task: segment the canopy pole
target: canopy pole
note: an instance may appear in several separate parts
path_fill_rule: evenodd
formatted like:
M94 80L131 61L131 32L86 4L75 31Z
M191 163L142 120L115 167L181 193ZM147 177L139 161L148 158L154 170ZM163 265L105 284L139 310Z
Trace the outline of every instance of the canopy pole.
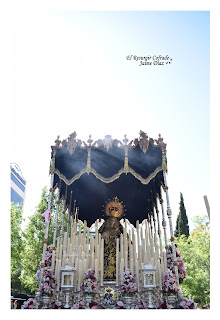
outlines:
M63 205L62 218L61 224L60 235L60 255L59 259L61 260L61 256L62 250L61 248L63 239L63 231L64 223L65 211L66 199L66 195L63 201Z
M164 209L163 203L164 201L162 197L162 193L161 191L161 196L159 200L161 206L162 218L162 224L164 232L165 245L166 251L168 248L167 236L166 229L166 222L165 218Z
M58 200L56 204L56 213L54 223L54 228L53 243L53 250L57 249L55 248L56 238L58 223L58 217L59 205L61 201L60 200L60 189L58 186L58 192L57 196Z
M166 196L167 206L167 214L169 221L170 230L170 234L171 238L170 237L171 242L173 259L173 263L174 267L175 275L177 286L179 289L179 282L178 267L178 263L176 257L176 252L174 240L174 236L172 222L172 213L170 205L168 190L167 180L166 173L167 168L166 165L166 156L164 152L163 155L163 171L164 183L165 187L164 188ZM178 295L180 296L180 291L178 291Z
M161 233L160 224L159 211L157 205L157 197L156 200L156 204L155 202L156 208L157 219L158 227L158 233L160 248L160 255L162 259L162 254L163 250L162 245Z
M44 242L42 258L41 265L40 283L41 286L42 281L42 277L45 267L45 256L46 250L48 239L49 222L49 218L48 221L46 223L45 231ZM51 208L51 203L53 187L54 175L54 173L51 174L51 179L49 193L48 210L52 209Z

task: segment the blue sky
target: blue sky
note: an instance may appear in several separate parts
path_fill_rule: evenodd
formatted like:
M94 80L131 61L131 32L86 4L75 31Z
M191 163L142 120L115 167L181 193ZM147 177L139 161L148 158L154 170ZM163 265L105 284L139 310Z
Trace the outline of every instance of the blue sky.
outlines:
M210 48L209 12L184 11L178 12L123 11L119 12L72 12L37 12L15 15L12 24L12 112L17 115L12 120L11 150L10 161L18 163L27 182L27 194L24 209L24 217L32 214L40 199L42 187L48 183L48 174L50 159L50 147L58 135L63 139L76 130L80 139L87 139L90 133L95 138L103 138L107 133L121 140L126 133L131 140L137 137L141 129L155 140L160 132L167 145L168 171L168 181L174 228L179 206L179 193L183 193L188 219L196 215L206 215L206 210L203 195L210 196L209 181L209 106L210 93L209 86L209 52ZM172 64L161 66L140 66L137 61L125 59L129 55L145 56L150 55L168 55L172 60Z

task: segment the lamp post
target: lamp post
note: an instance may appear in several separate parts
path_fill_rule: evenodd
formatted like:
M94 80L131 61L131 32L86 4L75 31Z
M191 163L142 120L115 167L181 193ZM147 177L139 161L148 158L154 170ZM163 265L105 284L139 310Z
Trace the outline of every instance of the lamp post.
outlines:
M68 265L65 265L65 268L61 269L61 288L65 293L65 304L64 308L67 309L68 309L70 308L69 303L70 297L70 293L73 289L74 285L73 279L74 281L74 272L76 271L75 268Z
M140 271L141 271L142 285L144 290L146 290L148 294L148 299L149 299L148 303L148 307L149 309L154 308L153 304L152 303L152 292L156 287L155 275L156 269L151 265L147 263L144 266Z

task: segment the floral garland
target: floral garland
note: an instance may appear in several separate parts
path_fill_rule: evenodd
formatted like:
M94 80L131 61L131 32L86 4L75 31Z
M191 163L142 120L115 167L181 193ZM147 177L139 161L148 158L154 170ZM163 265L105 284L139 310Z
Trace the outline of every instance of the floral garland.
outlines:
M121 282L120 286L121 294L124 295L129 295L133 296L137 290L137 285L136 287L135 279L130 270L128 269L122 274L121 278Z
M162 299L158 302L157 307L157 309L171 309L172 306L167 303L167 302Z
M115 309L126 309L126 307L122 301L118 301L116 304Z
M39 288L38 291L39 292L43 295L45 295L52 296L54 293L56 284L55 283L55 276L53 271L51 270L53 269L47 269L47 267L46 266L43 275L43 279L42 283Z
M36 304L35 299L31 298L30 298L26 301L25 301L21 307L21 309L36 309Z
M134 309L149 309L147 307L147 303L143 301L138 301L134 303L135 307L134 305Z
M46 248L45 257L45 270L46 268L51 269L52 263L52 251L53 251L51 246L49 246ZM41 265L40 265L37 272L35 277L36 281L40 284L40 280L41 270Z
M178 304L178 308L181 309L196 309L196 306L193 300L191 299L183 298L183 300Z
M177 245L178 244L175 244L176 254L176 256L178 264L178 268L179 280L180 282L184 279L186 278L186 267L185 269L183 259ZM170 243L167 250L167 265L168 269L170 269L174 272L173 260L172 247Z
M84 301L80 301L79 303L75 303L72 308L75 309L86 309Z
M89 268L85 274L84 280L83 280L81 288L84 294L93 294L97 293L98 289L98 286L97 281L95 275L95 271Z
M176 282L175 275L172 270L169 270L169 269L164 273L163 278L162 289L166 295L175 294L177 294L179 289Z
M62 303L58 301L59 302L56 301L54 301L50 303L49 308L50 309L62 309Z

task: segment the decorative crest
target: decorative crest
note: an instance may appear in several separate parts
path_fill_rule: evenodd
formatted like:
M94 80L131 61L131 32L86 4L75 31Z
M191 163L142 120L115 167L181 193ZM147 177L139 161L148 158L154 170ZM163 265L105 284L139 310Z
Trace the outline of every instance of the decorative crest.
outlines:
M69 135L68 140L66 144L67 144L67 148L71 156L73 154L77 145L76 137L77 135L75 131L73 133Z
M112 148L113 139L112 141L111 135L105 135L105 136L104 140L103 138L104 146L107 150L108 152L111 146Z
M156 140L155 140L158 146L160 146L163 153L167 152L166 151L166 145L168 145L163 142L163 138L161 138L161 134L159 134L159 138Z
M148 135L145 132L141 131L140 132L140 138L139 143L141 150L145 153L147 152L149 145Z

